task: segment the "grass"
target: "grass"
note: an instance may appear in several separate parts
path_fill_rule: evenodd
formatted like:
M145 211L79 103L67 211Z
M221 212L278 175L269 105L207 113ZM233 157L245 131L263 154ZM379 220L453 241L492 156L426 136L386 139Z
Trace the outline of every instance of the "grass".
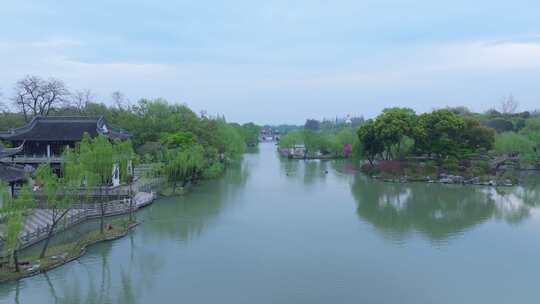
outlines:
M85 253L87 247L100 242L113 240L125 236L129 231L133 227L138 223L130 222L125 219L121 219L111 222L103 234L98 231L93 231L87 234L76 242L69 243L48 247L47 254L42 260L37 256L30 256L23 259L20 258L20 262L28 262L29 265L40 265L30 272L28 267L23 268L18 272L15 271L14 266L10 265L3 265L0 269L0 283L4 282L17 280L51 270L55 268L77 259Z

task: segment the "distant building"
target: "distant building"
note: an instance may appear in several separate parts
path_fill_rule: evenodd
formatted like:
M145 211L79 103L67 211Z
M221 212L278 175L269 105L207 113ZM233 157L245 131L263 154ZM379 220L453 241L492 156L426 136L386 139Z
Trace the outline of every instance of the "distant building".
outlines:
M7 131L0 132L0 140L10 142L12 146L18 146L22 147L20 151L11 156L10 163L31 164L37 164L45 162L56 163L60 163L62 154L67 147L73 148L77 143L81 141L85 133L92 137L103 135L111 139L127 139L131 136L128 132L113 128L107 123L103 117L72 117L38 116L25 126ZM4 162L8 161L5 157L0 155Z

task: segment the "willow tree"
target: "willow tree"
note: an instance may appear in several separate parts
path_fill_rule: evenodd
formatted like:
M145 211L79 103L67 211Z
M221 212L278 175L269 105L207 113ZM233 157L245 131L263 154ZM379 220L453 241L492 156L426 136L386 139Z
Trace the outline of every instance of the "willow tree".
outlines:
M123 141L115 140L113 145L114 151L114 161L118 164L119 168L121 182L129 184L129 198L130 202L129 207L129 220L132 221L133 219L134 204L133 197L133 190L132 188L134 179L133 168L133 164L136 159L136 155L133 149L132 144L130 140Z
M106 205L109 195L108 191L113 179L113 169L115 164L119 165L120 178L122 183L130 183L130 190L133 178L131 170L128 170L129 164L133 165L133 161L137 158L133 150L131 140L124 141L116 140L112 143L104 136L100 135L92 139L86 133L78 148L78 158L81 167L84 183L88 190L91 191L95 188L99 188L100 224L100 232L104 234L104 220L106 213ZM130 209L134 208L130 202Z
M205 166L204 150L201 145L196 145L189 148L181 150L180 149L172 150L167 153L167 161L164 168L164 172L168 180L173 186L173 194L175 191L178 183L181 183L182 187L186 186L189 182L193 182L201 177Z
M7 194L7 187L1 183L0 188L0 194L2 198L3 205L0 211L3 217L6 221L6 229L3 238L7 255L10 261L12 261L17 272L19 271L18 260L18 253L20 245L20 237L24 227L24 214L34 206L32 195L27 185L23 186L17 197L14 199Z
M50 226L48 224L47 235L39 258L44 258L48 248L50 240L58 225L66 216L72 208L74 200L79 197L79 190L82 183L82 168L79 163L77 156L69 148L63 155L64 161L62 167L62 177L58 177L53 171L48 163L41 164L37 169L35 173L38 183L41 187L44 198L45 208L50 211Z
M99 188L100 222L100 232L104 234L104 220L106 209L105 207L106 199L103 194L103 189L105 189L105 196L108 196L108 187L112 180L113 160L114 150L112 145L106 137L100 135L91 140L87 133L85 135L79 146L79 159L83 174L86 187L91 191L96 187Z

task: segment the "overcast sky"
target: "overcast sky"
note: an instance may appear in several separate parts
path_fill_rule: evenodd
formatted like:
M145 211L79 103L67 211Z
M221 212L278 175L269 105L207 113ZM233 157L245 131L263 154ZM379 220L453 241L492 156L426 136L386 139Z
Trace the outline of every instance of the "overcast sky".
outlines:
M132 100L162 97L174 102L186 103L196 111L206 110L211 114L224 114L229 121L268 123L302 123L305 119L351 115L374 116L385 107L406 106L421 112L438 107L462 105L481 111L498 105L502 96L512 93L519 101L521 110L540 108L540 1L461 0L443 1L353 0L349 1L295 0L258 1L251 0L203 1L100 0L75 1L3 1L0 11L0 89L5 98L11 95L15 81L27 74L61 78L72 89L93 89L100 101L109 102L112 91L121 90Z

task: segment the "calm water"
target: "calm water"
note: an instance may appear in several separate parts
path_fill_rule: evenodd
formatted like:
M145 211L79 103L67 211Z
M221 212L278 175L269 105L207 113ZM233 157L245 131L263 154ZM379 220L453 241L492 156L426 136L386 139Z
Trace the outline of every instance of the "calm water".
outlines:
M499 189L425 184L386 184L371 180L356 172L353 164L345 162L291 161L278 159L273 144L261 144L258 153L246 155L242 166L229 171L224 178L201 185L188 196L161 200L137 215L144 223L126 238L92 247L86 257L43 275L0 286L0 302L20 303L344 303L539 303L540 245L540 187L533 178L523 187Z

